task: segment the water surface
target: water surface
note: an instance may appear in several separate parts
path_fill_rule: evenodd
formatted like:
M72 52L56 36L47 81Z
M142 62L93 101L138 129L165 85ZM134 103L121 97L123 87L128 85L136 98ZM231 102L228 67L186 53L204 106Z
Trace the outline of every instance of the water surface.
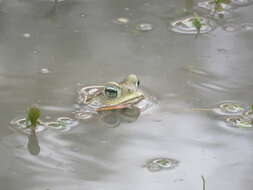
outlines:
M0 134L1 165L0 170L0 189L7 190L97 190L114 189L127 190L134 189L147 190L160 189L194 190L202 188L201 175L205 177L208 189L251 190L253 184L251 175L253 170L252 163L253 130L228 127L224 125L225 117L211 110L223 102L236 102L249 107L252 103L253 91L252 59L253 31L241 29L229 32L223 29L224 24L231 23L237 25L253 22L252 17L253 6L240 7L234 10L232 19L219 21L216 29L207 34L200 35L195 40L193 35L176 34L169 29L170 22L187 9L191 10L198 2L179 0L138 0L128 0L124 1L114 0L71 0L59 1L56 8L51 0L3 0L1 4L0 23L0 116L1 123ZM41 109L45 121L48 115L52 120L61 117L73 117L75 109L75 100L78 84L89 85L115 80L120 81L129 73L134 73L141 79L141 86L159 101L154 108L142 113L136 122L123 123L117 128L105 127L95 120L81 121L68 131L49 129L37 134L40 151L35 157L27 149L30 137L13 130L9 124L12 119L25 114L26 108L36 103ZM173 169L151 172L143 166L149 161L156 158L170 158L178 161L179 165ZM152 24L152 30L144 32L136 30L136 26L142 23ZM129 19L128 23L114 23L120 17ZM201 112L198 108L205 108Z

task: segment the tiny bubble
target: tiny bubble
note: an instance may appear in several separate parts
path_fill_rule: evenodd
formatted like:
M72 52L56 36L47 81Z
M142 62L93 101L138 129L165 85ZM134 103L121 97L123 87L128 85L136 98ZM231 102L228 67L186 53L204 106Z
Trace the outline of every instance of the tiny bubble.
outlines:
M29 33L25 33L24 32L23 37L28 38L32 37L31 36L31 34Z
M47 74L51 72L47 69L47 68L43 68L39 71L43 74Z
M87 15L86 13L82 13L81 12L80 17L84 18L88 16Z

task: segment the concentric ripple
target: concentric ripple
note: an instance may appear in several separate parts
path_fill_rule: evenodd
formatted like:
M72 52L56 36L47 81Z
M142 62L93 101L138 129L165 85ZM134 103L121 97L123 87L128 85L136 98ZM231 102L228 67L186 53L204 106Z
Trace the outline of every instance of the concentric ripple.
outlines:
M60 117L55 121L47 122L46 124L49 128L61 130L66 131L68 131L73 127L77 125L78 125L78 121L73 119L69 117Z
M148 162L147 163L145 166L149 171L153 172L157 172L162 170L171 169L175 168L177 166L179 162L177 160L169 158L155 158L157 159L153 159Z
M243 106L237 103L231 102L225 102L220 104L217 106L219 107L214 109L214 110L217 114L222 115L238 115L242 114L245 109Z
M177 20L176 20L170 23L170 29L175 32L177 33L188 34L197 34L198 32L196 28L194 27L193 22L195 18L193 15ZM212 20L204 17L200 17L200 18L202 25L201 30L200 28L200 33L207 33L215 29L216 27L216 23Z
M253 127L252 122L251 120L248 120L240 116L236 117L234 117L226 118L226 121L230 126L238 128L251 128Z
M253 2L252 0L231 0L232 4L234 4L234 5L239 7L242 6L248 6L252 4Z
M14 119L10 122L10 123L13 128L23 133L27 134L31 134L31 129L27 127L27 125L26 118L16 118ZM39 121L39 126L38 124L35 130L36 134L37 133L44 131L46 128L46 124L41 121Z
M204 2L199 2L198 5L198 7L203 8L209 10L214 10L215 8L215 2L213 1L202 1ZM230 9L233 7L229 4L222 3L220 4L222 8L223 9Z
M249 119L253 119L253 110L250 110L243 113L243 115L244 117Z
M251 5L253 2L252 0L231 0L231 2L229 3L221 3L219 4L223 10L233 9L237 8ZM206 10L214 11L215 7L215 3L214 0L210 0L212 1L207 1L199 2L197 6L201 8L208 9Z

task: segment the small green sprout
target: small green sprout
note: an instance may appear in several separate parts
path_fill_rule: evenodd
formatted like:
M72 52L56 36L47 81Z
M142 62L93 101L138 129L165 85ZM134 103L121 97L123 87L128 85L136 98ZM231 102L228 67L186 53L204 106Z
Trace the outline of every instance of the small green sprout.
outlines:
M214 8L214 13L217 11L221 11L225 9L223 7L222 4L227 4L231 3L231 0L214 0L215 7Z
M36 127L39 123L38 119L40 118L40 110L38 108L34 107L33 107L28 110L26 121L27 127L28 128L36 128Z
M201 19L199 15L195 12L194 13L194 18L192 22L192 25L196 28L197 32L196 36L195 37L196 39L197 37L200 33L201 27L204 25L201 23Z

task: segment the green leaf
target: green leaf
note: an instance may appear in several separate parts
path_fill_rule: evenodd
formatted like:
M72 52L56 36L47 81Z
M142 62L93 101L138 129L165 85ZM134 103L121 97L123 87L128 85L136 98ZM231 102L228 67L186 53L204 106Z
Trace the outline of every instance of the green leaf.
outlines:
M38 123L38 119L40 118L40 110L38 108L34 107L33 107L29 109L28 112L27 119L27 123L29 123L30 121L31 127L36 127Z
M251 109L253 112L253 106L252 104Z
M194 20L192 22L193 26L198 30L200 30L200 29L202 26L201 20L198 14L196 13L194 13Z
M231 2L231 0L215 0L215 4L223 4L221 3L226 4L232 3Z

